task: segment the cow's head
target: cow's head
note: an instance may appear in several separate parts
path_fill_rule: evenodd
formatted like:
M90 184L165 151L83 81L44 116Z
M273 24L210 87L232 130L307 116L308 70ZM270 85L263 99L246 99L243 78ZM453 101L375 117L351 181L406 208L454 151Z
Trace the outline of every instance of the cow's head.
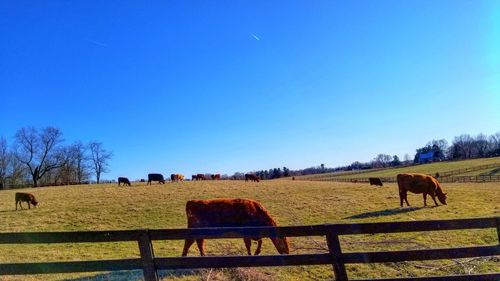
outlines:
M437 194L438 199L443 205L447 205L446 200L447 198L446 193L439 193L441 194Z
M288 254L290 253L289 246L289 242L287 237L282 238L278 237L274 238L271 238L272 241L276 248L280 254Z
M33 198L31 200L31 204L36 207L37 206L39 202L35 200L37 199Z

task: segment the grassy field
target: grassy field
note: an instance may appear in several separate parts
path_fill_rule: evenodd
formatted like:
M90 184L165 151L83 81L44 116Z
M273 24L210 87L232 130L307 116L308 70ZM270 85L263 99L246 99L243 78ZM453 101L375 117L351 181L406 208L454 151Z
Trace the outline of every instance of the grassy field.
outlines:
M400 173L406 173L410 172L415 173L420 173L433 175L437 172L441 173L456 170L491 164L498 164L500 167L500 157L495 157L493 158L485 158L468 160L440 162L397 168L378 169L374 171L368 171L355 174L344 175L340 173L321 174L306 176L303 178L326 177L324 176L335 177L359 178L376 177L394 177ZM458 174L457 176L461 175L474 176L482 174L494 175L499 173L498 168L489 168L484 170Z
M363 184L277 180L257 183L238 181L218 181L171 183L164 185L121 187L114 185L99 185L38 188L23 190L34 193L40 202L40 207L31 210L15 211L14 198L15 190L0 190L0 223L2 232L102 230L152 228L182 228L186 226L185 207L186 200L225 197L253 198L262 202L280 225L300 225L313 224L391 221L484 217L500 215L500 187L498 183L459 184L444 184L443 188L449 197L449 205L423 208L422 196L410 194L408 198L412 208L400 208L396 184L388 184L383 187L373 187ZM354 235L341 237L341 243L344 251L373 251L480 245L490 245L498 242L496 230L457 231L379 235ZM139 256L136 243L110 243L90 244L76 244L0 245L0 262L24 262L126 258ZM369 278L419 276L472 273L500 272L500 259L496 257L442 261L391 263L347 266L349 276L356 278ZM297 267L180 271L162 272L163 280L317 280L333 279L331 266L297 266ZM141 272L124 272L85 274L65 274L0 277L1 280L141 280ZM242 240L207 240L207 253L245 255L245 250ZM304 253L325 252L327 248L323 238L291 238L292 253ZM154 251L157 256L180 256L183 244L182 240L154 243ZM263 246L263 254L276 253L270 241L266 239ZM198 255L193 246L188 255Z

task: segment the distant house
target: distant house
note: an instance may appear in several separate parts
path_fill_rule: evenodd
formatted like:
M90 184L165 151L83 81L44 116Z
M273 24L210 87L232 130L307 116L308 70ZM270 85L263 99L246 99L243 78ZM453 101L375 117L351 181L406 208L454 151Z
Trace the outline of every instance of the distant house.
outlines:
M439 152L434 150L430 150L432 151L424 152L426 153L422 152L418 155L418 163L427 163L431 162L440 161L441 159L439 155Z

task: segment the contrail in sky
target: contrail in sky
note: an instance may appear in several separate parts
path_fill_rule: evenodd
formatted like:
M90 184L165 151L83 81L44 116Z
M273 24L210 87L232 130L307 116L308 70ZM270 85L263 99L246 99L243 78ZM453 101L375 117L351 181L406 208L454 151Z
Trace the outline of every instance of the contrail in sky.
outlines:
M258 41L260 41L260 38L255 35L256 34L250 33L251 36Z
M103 47L107 47L108 45L104 43L97 41L91 39L85 38L85 40L96 45Z

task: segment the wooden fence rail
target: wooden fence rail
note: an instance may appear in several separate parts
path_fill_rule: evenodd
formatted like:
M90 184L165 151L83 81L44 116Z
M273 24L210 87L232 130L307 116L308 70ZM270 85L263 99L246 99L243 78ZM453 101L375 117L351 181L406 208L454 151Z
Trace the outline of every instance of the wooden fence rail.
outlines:
M444 183L463 182L461 183L480 182L500 182L500 176L448 176L446 177L439 177L439 182ZM311 179L311 181L321 181L342 182L365 183L369 183L369 178L320 178L316 179ZM377 177L383 182L393 183L397 182L396 177Z
M496 182L500 181L500 176L494 175L463 176L458 176L461 174L493 168L500 168L500 163L496 163L492 164L488 164L471 167L447 171L435 171L440 173L439 180L442 182ZM368 182L368 177L364 178L360 177L346 177L359 174L369 173L382 170L397 169L404 167L414 166L412 164L408 166L400 166L389 168L384 168L370 169L351 172L333 173L309 175L296 177L297 180L316 181L353 182L351 181L364 182ZM387 182L395 182L397 177L393 176L394 177L382 177L380 178Z
M169 229L109 231L61 232L18 233L0 233L0 244L63 243L106 242L137 241L141 258L87 261L19 263L0 263L0 275L14 275L56 273L87 272L142 269L146 281L158 280L157 270L189 268L256 267L265 266L320 265L331 264L336 280L349 280L345 264L412 261L490 256L500 255L500 243L494 245L457 248L378 252L353 252L343 253L339 241L339 235L410 232L421 231L454 230L496 228L499 241L500 241L500 217L487 218L425 221L370 223L314 225L308 226L266 227L208 228L186 229ZM317 254L276 255L262 256L221 256L199 257L155 257L152 242L156 240L213 239L255 237L285 237L313 236L322 236L326 238L329 252ZM394 279L376 279L385 281L402 280L450 281L455 280L500 280L500 272L486 274Z

